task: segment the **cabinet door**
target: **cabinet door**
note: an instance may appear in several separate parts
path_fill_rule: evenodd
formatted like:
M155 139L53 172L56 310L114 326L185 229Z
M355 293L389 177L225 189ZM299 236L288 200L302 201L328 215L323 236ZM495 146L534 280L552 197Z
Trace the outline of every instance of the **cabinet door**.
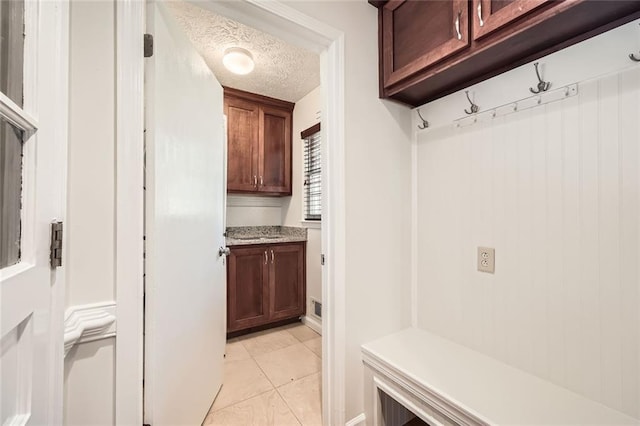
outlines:
M537 8L546 4L551 4L553 0L473 0L473 38L478 39L512 22Z
M225 96L225 112L228 118L227 147L227 191L232 192L236 191L245 192L254 192L258 190L258 175L259 141L259 106L254 103Z
M265 247L232 248L228 261L228 273L227 282L228 286L227 305L227 314L228 318L227 331L231 332L263 324L269 321L269 287L268 272L269 268L266 245Z
M305 283L306 277L305 247L303 243L270 246L269 258L270 264L269 277L271 294L270 301L270 319L275 320L289 318L304 315L305 309L306 287Z
M382 46L384 87L390 86L468 47L470 42L469 33L469 4L467 0L443 0L435 1L413 0L391 0L382 7Z
M260 168L259 175L259 191L286 194L291 194L291 113L280 109L265 106L260 109L260 138L261 144L259 164Z

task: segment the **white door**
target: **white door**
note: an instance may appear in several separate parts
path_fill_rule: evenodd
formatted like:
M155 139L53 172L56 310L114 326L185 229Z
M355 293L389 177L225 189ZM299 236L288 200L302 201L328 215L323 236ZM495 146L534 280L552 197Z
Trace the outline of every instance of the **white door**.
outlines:
M50 223L63 219L65 199L64 181L66 162L66 86L67 36L64 28L68 23L67 6L58 1L14 1L0 1L0 339L0 423L4 425L32 425L58 424L62 422L63 312L63 279L61 268L52 269L49 263Z
M146 60L146 168L145 347L144 422L156 426L201 424L221 386L226 329L226 267L217 250L224 245L224 191L223 154L224 150L223 91L217 80L182 32L166 7L160 2L147 4L147 32L154 36L154 54Z

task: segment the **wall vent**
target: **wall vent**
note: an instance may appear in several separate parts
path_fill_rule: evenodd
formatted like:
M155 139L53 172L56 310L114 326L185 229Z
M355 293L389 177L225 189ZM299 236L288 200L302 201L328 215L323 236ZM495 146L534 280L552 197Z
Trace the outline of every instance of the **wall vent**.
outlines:
M319 318L322 318L322 303L312 298L311 299L311 306L313 315Z

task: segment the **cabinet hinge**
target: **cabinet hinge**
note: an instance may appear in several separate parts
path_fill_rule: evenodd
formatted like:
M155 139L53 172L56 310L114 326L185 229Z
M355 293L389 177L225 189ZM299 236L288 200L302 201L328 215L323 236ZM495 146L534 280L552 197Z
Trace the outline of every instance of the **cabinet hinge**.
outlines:
M62 254L63 232L63 222L55 222L51 224L51 234L50 257L50 262L51 268L56 268L62 266Z
M321 254L321 265L325 265L325 255L323 254Z
M147 58L153 56L154 44L153 35L151 34L144 34L144 57Z

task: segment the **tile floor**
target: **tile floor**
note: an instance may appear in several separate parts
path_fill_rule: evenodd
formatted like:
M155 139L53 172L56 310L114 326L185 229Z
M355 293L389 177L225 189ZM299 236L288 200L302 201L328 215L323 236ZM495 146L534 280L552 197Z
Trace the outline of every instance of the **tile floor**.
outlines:
M223 385L203 425L229 425L284 426L288 425L321 426L321 336L301 323L293 324L232 339L227 342Z

